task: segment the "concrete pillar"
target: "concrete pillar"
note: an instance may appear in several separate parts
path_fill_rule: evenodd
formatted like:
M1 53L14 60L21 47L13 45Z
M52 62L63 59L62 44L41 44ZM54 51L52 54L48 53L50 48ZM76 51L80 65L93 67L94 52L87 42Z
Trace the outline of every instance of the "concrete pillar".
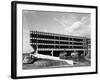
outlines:
M85 50L83 50L83 53L85 57Z
M53 48L51 52L51 53L53 57Z
M38 46L36 44L36 49L35 54L38 54Z

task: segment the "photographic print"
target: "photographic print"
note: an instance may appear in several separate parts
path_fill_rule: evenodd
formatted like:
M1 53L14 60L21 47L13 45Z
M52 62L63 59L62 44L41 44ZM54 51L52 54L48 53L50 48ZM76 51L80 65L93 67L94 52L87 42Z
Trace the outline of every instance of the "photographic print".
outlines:
M87 13L82 13L66 12L62 12L38 11L23 10L22 14L23 18L23 69L29 69L40 68L61 67L65 66L67 67L71 66L71 67L90 66L91 64L91 32L91 21L90 23L91 18L91 14Z
M96 61L97 61L97 56L96 48L97 49L96 34L97 25L96 24L97 19L96 19L97 14L96 14L97 8L96 6L77 6L77 5L65 5L65 4L49 4L50 3L18 2L18 1L12 2L12 5L14 8L12 8L12 13L15 17L12 18L12 23L14 24L12 26L13 27L13 31L15 31L15 32L13 32L13 35L12 35L14 39L12 40L15 41L16 44L16 49L14 47L12 51L16 53L12 53L12 58L14 61L11 62L15 64L12 65L13 69L12 69L12 78L25 78L25 77L33 77L59 76L62 75L73 75L73 74L89 74L89 73L97 73L97 64ZM16 34L18 36L14 37L13 35ZM13 47L15 46L15 45L13 45ZM16 10L14 10L15 8ZM17 19L15 20L15 18ZM14 54L16 54L16 56Z

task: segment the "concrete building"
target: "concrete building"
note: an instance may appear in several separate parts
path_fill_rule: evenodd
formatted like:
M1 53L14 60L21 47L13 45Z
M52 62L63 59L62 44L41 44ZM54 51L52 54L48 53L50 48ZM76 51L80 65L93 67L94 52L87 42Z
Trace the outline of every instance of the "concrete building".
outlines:
M87 39L87 51L85 55L89 58L92 58L90 57L91 55L91 40L89 39Z
M38 52L36 53L42 54L54 56L57 56L58 57L60 52L66 51L70 56L71 52L77 51L78 53L79 51L80 56L82 54L86 56L89 52L90 53L91 50L90 39L86 37L73 36L67 35L58 34L54 33L50 33L37 31L30 31L30 45L35 49L33 50Z

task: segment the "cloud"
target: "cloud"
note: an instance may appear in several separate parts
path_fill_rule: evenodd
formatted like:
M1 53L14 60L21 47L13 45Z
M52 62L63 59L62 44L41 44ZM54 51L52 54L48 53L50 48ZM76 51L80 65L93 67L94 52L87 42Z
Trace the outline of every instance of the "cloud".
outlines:
M48 30L46 29L44 29L44 32L48 32Z
M69 27L73 24L74 21L77 21L74 16L67 14L67 16L61 15L63 16L58 17L54 17L54 20L60 24L66 27L66 26Z
M81 16L80 20L75 19L78 17L74 16L76 17L72 16L71 15L71 19L70 16L68 19L65 17L63 15L61 19L55 18L56 21L61 25L62 25L62 28L64 28L66 35L80 36L90 37L91 28L90 25L90 17L88 16ZM69 18L70 18L70 19L69 20ZM73 21L73 19L74 19L74 20Z

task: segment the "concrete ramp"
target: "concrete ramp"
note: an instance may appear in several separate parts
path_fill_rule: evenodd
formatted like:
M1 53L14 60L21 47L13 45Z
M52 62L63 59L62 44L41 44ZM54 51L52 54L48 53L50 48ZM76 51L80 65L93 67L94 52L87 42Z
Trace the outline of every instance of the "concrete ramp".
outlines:
M46 59L57 60L62 61L66 61L68 64L73 65L73 60L69 60L61 59L58 57L51 56L47 55L39 54L33 54L34 57Z

